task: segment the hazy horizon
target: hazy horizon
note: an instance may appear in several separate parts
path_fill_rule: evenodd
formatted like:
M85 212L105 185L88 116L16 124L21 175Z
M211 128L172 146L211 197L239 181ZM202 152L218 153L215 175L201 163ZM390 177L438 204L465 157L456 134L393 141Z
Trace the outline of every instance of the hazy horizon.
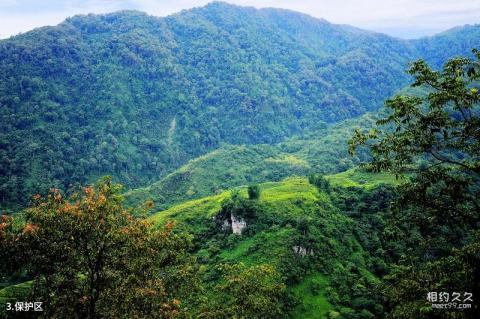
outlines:
M453 4L446 0L425 0L421 1L409 0L394 1L364 0L358 6L358 1L350 0L343 0L333 3L324 1L302 0L298 1L284 0L277 1L267 0L231 0L225 2L242 6L252 6L258 8L270 7L287 9L307 14L317 18L325 19L332 23L339 24L346 24L359 28L387 34L392 36L409 39L432 35L459 26L478 23L480 15L480 3L470 0L460 0ZM54 0L47 0L40 2L32 0L5 0L0 3L0 40L22 33L27 32L35 28L50 25L56 25L69 17L80 14L101 14L124 10L139 10L154 16L164 17L182 10L205 5L213 1L195 0L180 0L173 3L149 0L89 0L85 1L75 0L66 2Z

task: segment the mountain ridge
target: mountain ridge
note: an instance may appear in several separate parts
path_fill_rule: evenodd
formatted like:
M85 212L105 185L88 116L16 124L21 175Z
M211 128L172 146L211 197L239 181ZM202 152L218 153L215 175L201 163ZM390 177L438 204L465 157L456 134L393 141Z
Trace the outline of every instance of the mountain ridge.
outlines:
M49 25L41 26L1 39L0 42L29 33L33 31L54 28L62 24L71 19L93 16L106 16L114 14L129 14L145 16L159 19L163 19L179 15L183 13L213 6L219 6L248 9L252 11L275 11L289 13L298 15L302 15L308 18L343 28L348 31L356 33L363 33L378 34L404 41L414 41L439 36L439 35L464 28L479 26L480 23L470 23L453 26L441 31L439 31L431 35L421 36L417 38L402 38L385 33L380 31L376 31L343 23L334 23L322 17L317 17L310 14L290 9L275 7L266 7L258 8L251 6L234 4L223 1L212 1L202 6L197 6L162 16L147 13L148 12L137 9L123 9L105 13L96 13L76 14L66 18L62 21L54 25Z
M55 187L67 189L91 182L102 175L112 175L129 188L144 186L167 175L191 159L207 153L224 144L275 144L294 136L302 136L328 122L334 123L380 109L384 100L408 83L409 77L404 71L408 62L421 56L411 42L371 33L359 34L306 15L284 10L259 10L216 3L205 7L188 10L163 18L152 17L136 11L99 15L75 16L56 26L39 29L0 42L0 143L2 147L0 151L0 205L4 208L27 203L31 195ZM454 36L458 30L436 44L437 51L446 46L444 57L466 53L476 40L476 33L461 31L461 37Z

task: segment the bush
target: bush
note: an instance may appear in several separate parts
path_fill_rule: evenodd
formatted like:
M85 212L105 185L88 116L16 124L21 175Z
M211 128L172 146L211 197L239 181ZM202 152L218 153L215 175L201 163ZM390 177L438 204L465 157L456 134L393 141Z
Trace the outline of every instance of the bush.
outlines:
M260 191L260 187L257 185L252 185L248 186L248 195L249 199L254 200L259 199L261 190Z

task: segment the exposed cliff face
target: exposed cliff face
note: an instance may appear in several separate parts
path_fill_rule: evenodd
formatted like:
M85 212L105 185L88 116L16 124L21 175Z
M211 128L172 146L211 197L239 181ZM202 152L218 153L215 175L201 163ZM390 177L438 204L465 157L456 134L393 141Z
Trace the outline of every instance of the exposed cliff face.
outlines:
M235 234L241 235L243 230L247 225L246 221L242 218L241 217L237 218L232 214L231 213L230 219L231 217L231 222L232 232Z
M241 235L243 230L247 225L246 221L241 217L236 217L235 215L231 214L230 215L227 219L223 220L222 227L223 230L226 230L230 228L232 229L232 233L236 234Z
M306 248L302 246L293 246L292 249L296 254L301 256L303 257L307 255L314 255L313 249L309 248Z

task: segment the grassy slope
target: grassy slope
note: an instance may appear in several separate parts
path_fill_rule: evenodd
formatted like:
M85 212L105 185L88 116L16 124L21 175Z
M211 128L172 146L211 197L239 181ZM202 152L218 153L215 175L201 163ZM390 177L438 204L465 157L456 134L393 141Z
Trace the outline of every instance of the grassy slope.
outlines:
M279 181L290 176L304 176L312 172L319 172L327 174L336 173L353 167L366 158L366 154L360 152L357 157L351 157L347 151L347 142L356 127L370 128L377 115L367 114L359 118L329 127L321 127L317 130L302 138L293 138L275 145L224 146L210 153L192 160L177 170L160 180L146 187L128 191L125 195L126 203L133 206L138 205L147 200L153 200L157 210L163 210L178 203L220 193L224 190L239 186L270 181Z
M285 260L292 256L293 238L298 235L298 230L291 224L300 217L307 218L313 223L320 223L323 227L318 239L326 248L330 248L335 252L333 257L321 258L326 266L336 268L339 263L353 262L358 265L361 276L367 281L372 282L377 279L366 269L365 259L366 254L356 240L352 230L353 222L342 214L332 206L328 195L320 192L304 178L292 177L280 182L264 183L260 185L262 191L259 201L267 209L262 213L279 222L251 235L238 236L228 247L224 247L213 256L209 257L210 263L233 262L241 261L247 264L269 263L281 270ZM203 235L215 214L220 210L222 201L230 196L231 191L225 191L220 194L186 202L157 213L150 217L156 224L162 224L172 220L176 221L180 227L189 230L204 241L209 241ZM302 301L292 312L293 318L327 318L327 314L337 309L327 300L326 290L330 285L328 272L315 271L297 283L289 286L288 290ZM377 184L376 179L380 177L379 182L396 183L391 177L372 175L358 171L350 171L330 176L332 183L342 186L360 185L359 181L365 179L369 182L362 185L371 188ZM207 251L202 249L197 254L202 257L207 256ZM246 196L245 188L240 187L240 193Z
M397 180L394 175L386 173L372 173L363 171L357 168L354 168L341 173L336 174L332 175L326 177L332 186L337 186L346 188L351 187L362 187L367 189L371 189L376 187L382 184L397 184L401 182L401 180Z
M277 147L264 145L256 146L225 146L217 150L193 160L159 181L147 187L125 193L127 204L136 205L147 200L153 200L158 210L169 207L173 204L218 193L233 187L270 180L277 181L292 175L304 175L311 169L306 161L293 155L280 152Z
M299 284L292 288L293 294L299 298L303 299L303 304L297 307L292 314L293 318L303 319L327 318L328 313L332 311L333 308L322 291L329 285L328 279L324 275L317 273L307 277ZM312 287L319 287L322 292L316 294L312 291Z
M0 304L2 307L6 304L5 303L13 300L14 301L19 301L18 298L22 297L27 295L32 287L32 283L31 281L27 281L27 282L20 283L7 286L2 289L0 289ZM25 300L20 300L23 301Z
M169 220L174 220L181 223L190 220L194 217L206 217L211 218L220 209L222 201L230 196L231 190L216 195L204 197L204 198L188 201L152 215L150 219L156 223L162 224ZM265 203L275 206L279 202L288 202L288 200L299 199L303 198L313 202L319 195L316 189L308 183L307 179L300 177L290 177L281 182L269 182L261 184L261 195L260 200ZM239 187L240 193L246 195L246 187Z
M217 262L237 262L241 261L248 265L264 263L268 263L281 268L281 256L291 254L292 237L295 230L289 225L285 227L273 227L249 237L240 238L234 247L220 251ZM303 178L289 178L281 182L272 182L261 184L262 191L260 201L268 207L268 212L273 212L280 217L298 217L309 212L313 214L313 210L309 209L318 200L326 196L321 194ZM195 228L194 232L202 232L201 223L212 218L220 209L221 202L229 196L231 192L227 191L221 194L187 202L173 207L167 210L153 215L150 219L161 225L170 220L174 220L180 224L189 224L190 229ZM299 305L295 311L294 318L323 318L333 307L326 299L324 290L327 286L325 277L318 273L309 277L297 285L290 287L294 295L303 300L303 304ZM325 283L318 292L312 291L312 286L317 284L318 280ZM241 195L246 195L246 188L240 188Z
M306 178L291 177L279 182L269 182L261 184L261 196L259 200L265 208L264 214L280 222L249 236L236 237L233 244L220 250L214 257L215 263L241 261L249 265L264 263L269 263L281 270L285 258L292 255L293 238L297 235L297 231L291 223L300 217L310 218L311 221L320 221L325 227L320 236L335 252L336 257L326 262L337 267L338 263L352 261L359 265L360 274L371 283L377 280L366 268L364 259L365 253L351 232L352 221L333 208L328 196L309 184ZM216 195L209 196L199 199L188 201L152 215L149 219L160 225L172 220L176 221L179 227L199 236L207 230L215 214L220 210L222 201L232 195L230 190ZM329 274L318 271L305 276L300 282L289 286L289 291L302 301L292 312L292 318L327 318L329 313L334 314L338 309L327 300L326 291L330 286ZM349 170L343 173L327 176L332 185L340 187L359 187L372 188L381 183L394 184L398 182L394 177L383 174L366 173L359 170ZM31 286L30 281L5 287L0 290L0 304L18 296L25 296ZM241 195L246 197L246 187L237 187ZM196 253L200 257L206 252L201 250Z

